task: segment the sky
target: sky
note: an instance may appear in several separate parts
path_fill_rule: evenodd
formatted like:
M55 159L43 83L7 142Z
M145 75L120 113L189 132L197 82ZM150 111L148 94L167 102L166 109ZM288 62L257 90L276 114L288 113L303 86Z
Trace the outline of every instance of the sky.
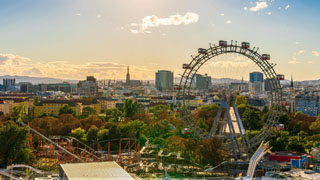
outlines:
M217 44L219 40L233 40L250 42L252 47L259 47L259 53L266 53L271 55L271 62L278 65L274 68L278 74L284 74L288 80L292 74L295 80L309 80L320 79L320 42L320 1L316 0L175 0L13 0L0 0L0 75L20 75L40 77L49 77L78 80L85 79L87 75L93 75L99 79L125 79L127 65L130 66L131 79L139 79L146 80L155 78L155 72L160 69L173 71L176 77L183 72L182 64L191 62L191 55L196 55L198 47L209 48L209 43ZM222 65L226 59L251 63L247 60L230 55L221 59L218 64L204 68L210 71L218 71L220 66L227 69L223 70L232 77L240 79L237 75L237 63L226 66ZM220 79L221 73L217 73L216 77Z

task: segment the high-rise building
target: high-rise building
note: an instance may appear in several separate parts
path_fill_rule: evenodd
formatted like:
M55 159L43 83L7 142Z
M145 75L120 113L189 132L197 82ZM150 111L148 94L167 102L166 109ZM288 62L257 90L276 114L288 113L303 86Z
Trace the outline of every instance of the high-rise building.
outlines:
M250 83L255 82L263 82L263 73L259 72L253 72L249 74L250 76Z
M196 74L195 74L193 78L192 84L192 88L200 90L208 89L211 88L211 77L206 75Z
M158 70L160 71L156 72L156 80L155 85L156 83L156 88L160 91L164 91L169 92L173 91L174 84L173 81L173 72L165 70Z
M15 88L15 79L3 79L3 83L4 91L14 90Z
M130 77L129 68L129 64L127 67L126 81L126 86L130 86Z
M263 73L259 72L253 72L249 74L249 87L250 91L256 94L262 93L264 88L263 77Z
M94 76L87 76L87 80L83 81L79 81L78 85L77 83L77 88L78 94L82 95L86 95L97 96L98 92L98 87L96 79L95 80Z

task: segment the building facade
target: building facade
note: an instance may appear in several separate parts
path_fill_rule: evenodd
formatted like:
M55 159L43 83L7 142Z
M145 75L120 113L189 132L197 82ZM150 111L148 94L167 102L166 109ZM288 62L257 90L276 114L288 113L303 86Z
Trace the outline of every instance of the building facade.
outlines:
M96 79L92 76L87 76L87 79L83 81L79 81L78 85L77 86L77 91L79 95L89 96L89 95L93 96L97 96L98 94L98 85Z
M307 114L310 116L318 116L319 112L319 96L311 95L297 95L295 98L295 110L296 112L300 111L305 114Z
M263 77L263 73L259 72L253 72L249 74L249 89L252 93L257 94L259 94L263 92L264 88Z
M11 79L7 78L9 79L3 79L3 87L4 91L11 91L15 90L15 79Z
M173 91L174 85L173 79L174 77L173 72L165 70L158 70L160 71L156 72L156 80L155 78L156 89L160 91L169 92Z
M193 89L202 90L211 88L212 83L211 82L211 77L206 75L196 74L195 74L193 78L192 85L192 87Z

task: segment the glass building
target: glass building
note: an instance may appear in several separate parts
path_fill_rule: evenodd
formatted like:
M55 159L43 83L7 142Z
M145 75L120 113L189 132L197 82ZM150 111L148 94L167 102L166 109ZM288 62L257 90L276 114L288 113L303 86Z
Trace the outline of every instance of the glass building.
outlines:
M158 89L156 90L169 92L173 91L174 85L174 77L173 72L165 70L160 70L155 74L156 76L156 83L155 81L156 89Z

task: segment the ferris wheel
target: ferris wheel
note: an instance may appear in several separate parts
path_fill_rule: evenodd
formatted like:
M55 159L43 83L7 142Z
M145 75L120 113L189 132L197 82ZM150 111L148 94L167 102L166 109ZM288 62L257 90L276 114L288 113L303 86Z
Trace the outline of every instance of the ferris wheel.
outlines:
M259 144L272 134L273 127L277 126L280 115L280 107L282 95L280 80L284 80L284 76L276 73L274 69L275 64L269 62L270 58L270 54L258 54L259 47L250 49L250 43L244 42L238 45L237 41L231 41L230 45L226 41L220 40L218 45L209 44L210 48L198 48L198 55L194 56L189 64L183 64L183 73L180 82L178 96L182 102L180 109L181 116L187 128L195 139L207 139L213 137L218 137L227 136L232 147L232 151L234 158L238 159L241 154L253 152ZM189 107L190 105L190 99L196 93L193 87L195 78L205 64L211 60L213 61L221 56L230 54L235 54L245 58L252 62L268 80L269 88L268 99L271 106L267 119L263 127L257 135L249 139L247 135L235 104L236 94L228 90L220 91L219 102L219 108L216 116L208 132L200 128Z

